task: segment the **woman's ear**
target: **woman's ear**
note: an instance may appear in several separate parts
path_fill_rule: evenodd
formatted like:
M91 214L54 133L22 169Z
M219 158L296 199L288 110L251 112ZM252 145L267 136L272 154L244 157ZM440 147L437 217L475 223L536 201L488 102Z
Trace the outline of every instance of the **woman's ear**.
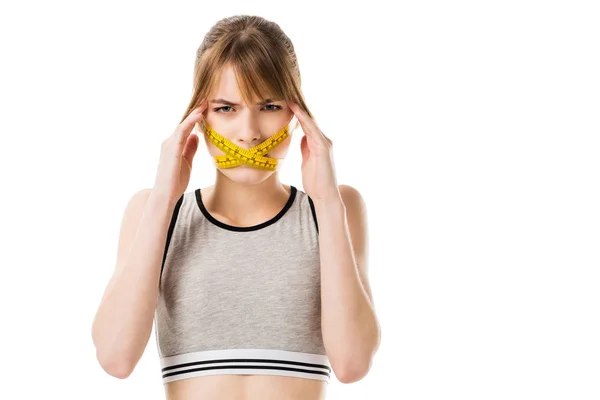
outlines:
M299 126L299 123L298 119L294 113L289 123L288 124L288 133L290 134L294 132Z

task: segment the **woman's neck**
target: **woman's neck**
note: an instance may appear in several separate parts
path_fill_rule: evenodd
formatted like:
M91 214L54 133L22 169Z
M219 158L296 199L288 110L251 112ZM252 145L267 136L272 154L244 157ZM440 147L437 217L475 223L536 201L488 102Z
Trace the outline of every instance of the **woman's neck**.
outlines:
M205 208L215 217L227 220L231 225L240 226L252 226L263 222L273 217L282 210L289 199L291 188L287 185L283 185L279 180L277 171L273 172L267 179L260 183L253 185L245 185L232 181L217 169L215 184L202 190L202 198Z

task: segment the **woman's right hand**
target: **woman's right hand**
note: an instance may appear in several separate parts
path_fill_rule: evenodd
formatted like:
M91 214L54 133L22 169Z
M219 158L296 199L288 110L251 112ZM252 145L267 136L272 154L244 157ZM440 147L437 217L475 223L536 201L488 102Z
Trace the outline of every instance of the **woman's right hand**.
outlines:
M194 109L176 128L173 133L162 142L160 158L152 194L167 199L170 203L175 203L186 190L190 179L193 160L198 148L199 138L197 134L190 134L195 124L203 119L203 113L207 106L207 103L205 99L198 108Z

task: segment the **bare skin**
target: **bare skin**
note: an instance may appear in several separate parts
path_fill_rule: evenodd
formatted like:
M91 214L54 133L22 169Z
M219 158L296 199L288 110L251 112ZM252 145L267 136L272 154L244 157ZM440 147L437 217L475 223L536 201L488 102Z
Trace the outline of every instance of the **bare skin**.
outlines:
M213 375L211 376L198 377L170 382L165 385L165 392L167 400L229 400L233 399L240 400L321 400L325 399L327 383L319 380L280 376L260 375Z

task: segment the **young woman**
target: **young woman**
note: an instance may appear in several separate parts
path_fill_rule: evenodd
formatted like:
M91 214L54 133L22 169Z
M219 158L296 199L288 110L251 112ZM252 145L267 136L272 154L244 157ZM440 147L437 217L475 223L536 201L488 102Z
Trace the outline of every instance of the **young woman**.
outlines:
M367 275L367 223L365 205L360 193L350 185L337 185L331 140L319 129L302 96L298 64L292 43L277 24L255 16L235 16L221 20L209 31L197 53L192 100L174 133L163 142L154 188L138 191L128 203L122 221L116 267L95 317L92 332L99 363L109 375L124 379L131 374L147 345L154 323L162 377L167 398L179 400L196 399L323 399L331 374L347 384L366 376L381 338ZM302 127L301 145L303 190L279 181L278 171L287 153L296 122ZM215 182L211 186L186 192L201 133L216 166Z

